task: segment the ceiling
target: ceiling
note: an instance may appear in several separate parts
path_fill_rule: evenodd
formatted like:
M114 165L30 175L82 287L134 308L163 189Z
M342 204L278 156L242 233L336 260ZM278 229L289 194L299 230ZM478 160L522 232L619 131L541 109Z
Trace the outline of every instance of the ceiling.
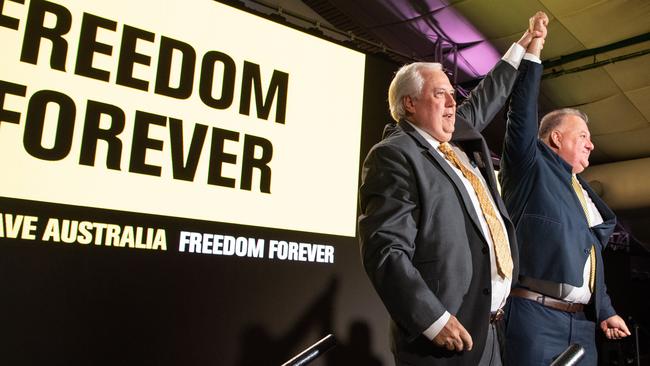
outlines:
M592 165L583 175L617 213L631 240L650 250L650 125L650 0L526 0L383 0L246 0L245 5L268 13L279 14L288 19L287 14L294 14L299 23L335 39L353 42L361 50L386 54L400 64L415 60L438 61L454 71L457 85L470 89L491 67L511 44L519 38L527 26L528 18L540 9L549 16L548 34L542 56L545 68L540 94L540 114L562 107L577 107L588 114L593 141L596 147L591 158ZM496 154L500 153L505 123L498 121L487 132L488 143Z

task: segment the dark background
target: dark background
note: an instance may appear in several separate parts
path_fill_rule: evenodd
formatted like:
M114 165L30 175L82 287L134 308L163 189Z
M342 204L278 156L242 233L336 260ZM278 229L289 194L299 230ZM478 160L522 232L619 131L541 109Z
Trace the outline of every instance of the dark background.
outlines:
M0 197L0 213L39 216L39 238L48 217L148 227L165 228L167 235L167 251L159 251L2 238L0 242L0 365L279 365L328 334L333 332L339 345L314 365L372 365L389 364L387 315L363 272L356 238L305 233L64 205L53 204ZM260 238L273 239L331 245L335 247L335 264L271 260L266 258L246 258L177 252L180 230ZM383 127L389 120L385 99L386 89L397 64L377 56L368 56L366 67L363 116L363 139L360 160L380 137Z

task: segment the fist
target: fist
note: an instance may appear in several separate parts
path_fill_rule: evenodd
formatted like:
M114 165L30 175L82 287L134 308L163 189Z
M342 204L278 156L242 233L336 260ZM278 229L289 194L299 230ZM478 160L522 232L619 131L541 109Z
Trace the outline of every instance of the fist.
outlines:
M529 19L529 32L535 37L545 38L547 34L547 27L549 20L547 15L543 11L538 11L534 16Z

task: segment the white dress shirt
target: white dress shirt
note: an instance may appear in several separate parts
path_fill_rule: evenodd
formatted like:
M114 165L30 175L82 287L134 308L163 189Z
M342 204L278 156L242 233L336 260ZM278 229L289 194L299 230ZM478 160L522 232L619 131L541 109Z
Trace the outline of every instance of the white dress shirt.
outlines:
M591 266L591 256L588 256L583 271L583 286L579 287L574 287L564 299L565 301L586 304L588 303L591 297L591 291L589 287ZM589 227L593 227L603 223L603 219L600 213L586 191L581 187L582 193L587 206L588 219Z

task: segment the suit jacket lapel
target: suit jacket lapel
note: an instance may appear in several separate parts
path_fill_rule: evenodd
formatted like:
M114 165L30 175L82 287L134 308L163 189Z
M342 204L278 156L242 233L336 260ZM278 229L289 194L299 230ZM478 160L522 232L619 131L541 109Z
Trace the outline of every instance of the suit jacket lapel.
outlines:
M483 178L486 180L489 190L491 191L492 197L505 222L509 217L508 213L500 197L497 187L497 183L495 177L495 173L492 165L490 152L481 134L469 126L465 120L458 118L456 124L456 128L452 137L452 141L462 146L463 145L467 146L470 143L474 144L475 148L469 149L464 149L466 153L478 152L485 166L484 171L488 174L483 174ZM481 150L479 152L476 147Z
M447 176L454 185L461 197L466 211L479 232L482 232L479 220L470 198L462 182L458 176L453 170L442 156L437 152L434 149L410 124L404 121L400 121L399 126L419 144L426 151L424 152Z
M601 243L603 248L606 246L615 227L616 222L616 218L613 212L591 188L579 175L576 176L582 186L587 192L592 201L603 218L603 223L593 227L591 229Z

